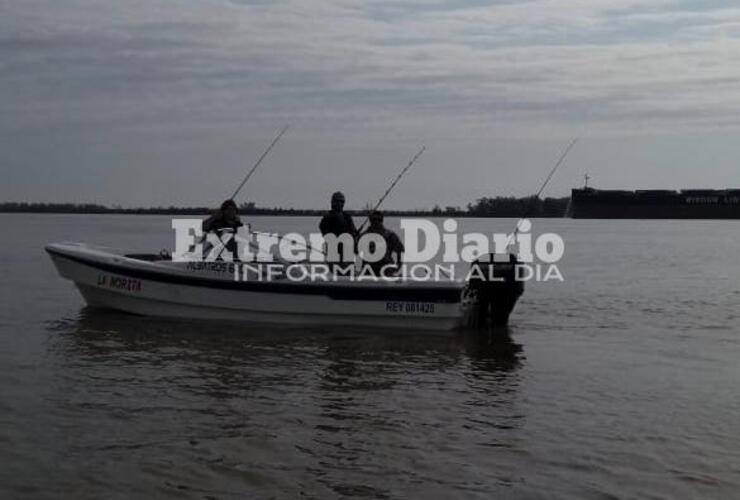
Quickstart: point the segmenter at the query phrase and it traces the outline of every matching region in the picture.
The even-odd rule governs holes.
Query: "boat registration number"
[[[419,302],[412,302],[390,301],[386,303],[386,312],[389,312],[403,314],[433,314],[435,310],[435,303]]]

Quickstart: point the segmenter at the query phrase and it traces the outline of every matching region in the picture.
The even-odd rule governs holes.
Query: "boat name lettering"
[[[141,291],[141,281],[137,279],[103,275],[98,275],[97,286],[106,286],[113,289],[130,291],[131,292],[137,292]]]
[[[186,268],[189,270],[194,270],[199,271],[204,270],[222,273],[234,273],[234,264],[225,262],[213,262],[197,261],[187,262]]]
[[[691,196],[686,198],[686,203],[691,204],[717,204],[720,202],[720,198],[717,196]]]

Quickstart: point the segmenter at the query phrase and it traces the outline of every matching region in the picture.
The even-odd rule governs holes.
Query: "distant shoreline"
[[[569,198],[548,199],[531,198],[483,198],[465,208],[455,207],[436,207],[430,210],[382,210],[386,216],[479,218],[545,217],[550,218],[564,218]],[[208,207],[162,207],[132,208],[112,207],[96,204],[5,202],[0,204],[0,213],[63,214],[98,215],[150,215],[207,216],[213,213],[215,209]],[[250,203],[240,205],[240,214],[244,216],[294,216],[317,217],[325,215],[327,209],[262,208]],[[346,210],[353,216],[367,216],[367,210]]]

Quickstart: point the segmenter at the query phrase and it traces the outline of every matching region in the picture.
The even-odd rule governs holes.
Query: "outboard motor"
[[[524,282],[516,279],[516,268],[518,261],[515,255],[510,254],[508,260],[498,262],[494,258],[495,254],[489,254],[472,263],[468,278],[468,284],[465,289],[464,301],[468,306],[466,324],[471,327],[500,326],[507,325],[509,316],[517,301],[524,291]]]

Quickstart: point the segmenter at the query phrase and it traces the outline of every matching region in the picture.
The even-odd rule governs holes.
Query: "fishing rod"
[[[532,199],[534,204],[540,196],[556,172],[562,164],[579,139],[577,136],[576,138],[572,139],[560,156],[543,183],[539,190]],[[507,239],[506,249],[512,244],[511,239],[516,237],[520,228],[520,224],[527,215],[526,211],[518,221],[514,230]]]
[[[577,137],[571,140],[571,141],[563,152],[554,166],[547,177],[540,189],[535,196],[537,199],[541,195],[555,173],[564,161],[567,156],[570,152],[573,147],[574,147],[580,138]]]
[[[245,177],[239,185],[234,193],[230,198],[235,199],[243,187],[249,179],[266,157],[288,129],[290,125],[288,123],[273,140],[267,148],[262,154],[257,161],[249,171]]]
[[[414,156],[394,180],[389,187],[381,197],[373,209],[377,210],[400,180],[405,174],[424,152],[426,148],[424,145]],[[326,252],[310,245],[289,238],[278,233],[269,233],[250,230],[251,233],[257,235],[271,236],[275,237],[279,240],[285,240],[290,242],[299,244],[309,251],[315,251],[326,256]],[[263,158],[279,139],[288,127],[286,126],[276,138],[263,155]],[[361,231],[369,219],[367,218],[360,227],[358,233]],[[251,173],[254,168],[248,173],[247,180]],[[261,157],[257,164],[262,161]],[[247,181],[245,180],[242,184]]]
[[[423,145],[420,150],[416,153],[408,163],[401,171],[393,181],[370,212],[372,212],[377,210],[383,202],[388,196],[401,179],[406,173],[416,162],[426,149]],[[369,215],[357,230],[358,234],[362,232],[362,230],[369,220]]]
[[[373,211],[378,209],[383,202],[405,174],[424,152],[427,147],[423,146],[422,147],[396,177],[388,188],[378,201],[373,209]],[[325,251],[304,243],[296,241],[278,233],[267,233],[249,230],[254,234],[259,235],[272,236],[277,237],[279,241],[284,240],[294,243],[298,243],[306,249],[310,251],[315,251],[325,256],[328,254]],[[357,232],[360,233],[369,219],[367,217]]]
[[[269,153],[285,133],[288,129],[290,125],[288,124],[283,127],[283,128],[261,155],[256,162],[248,172],[237,188],[233,194],[229,199],[235,200],[238,194],[253,174]],[[203,238],[204,242],[206,236],[204,233]]]

